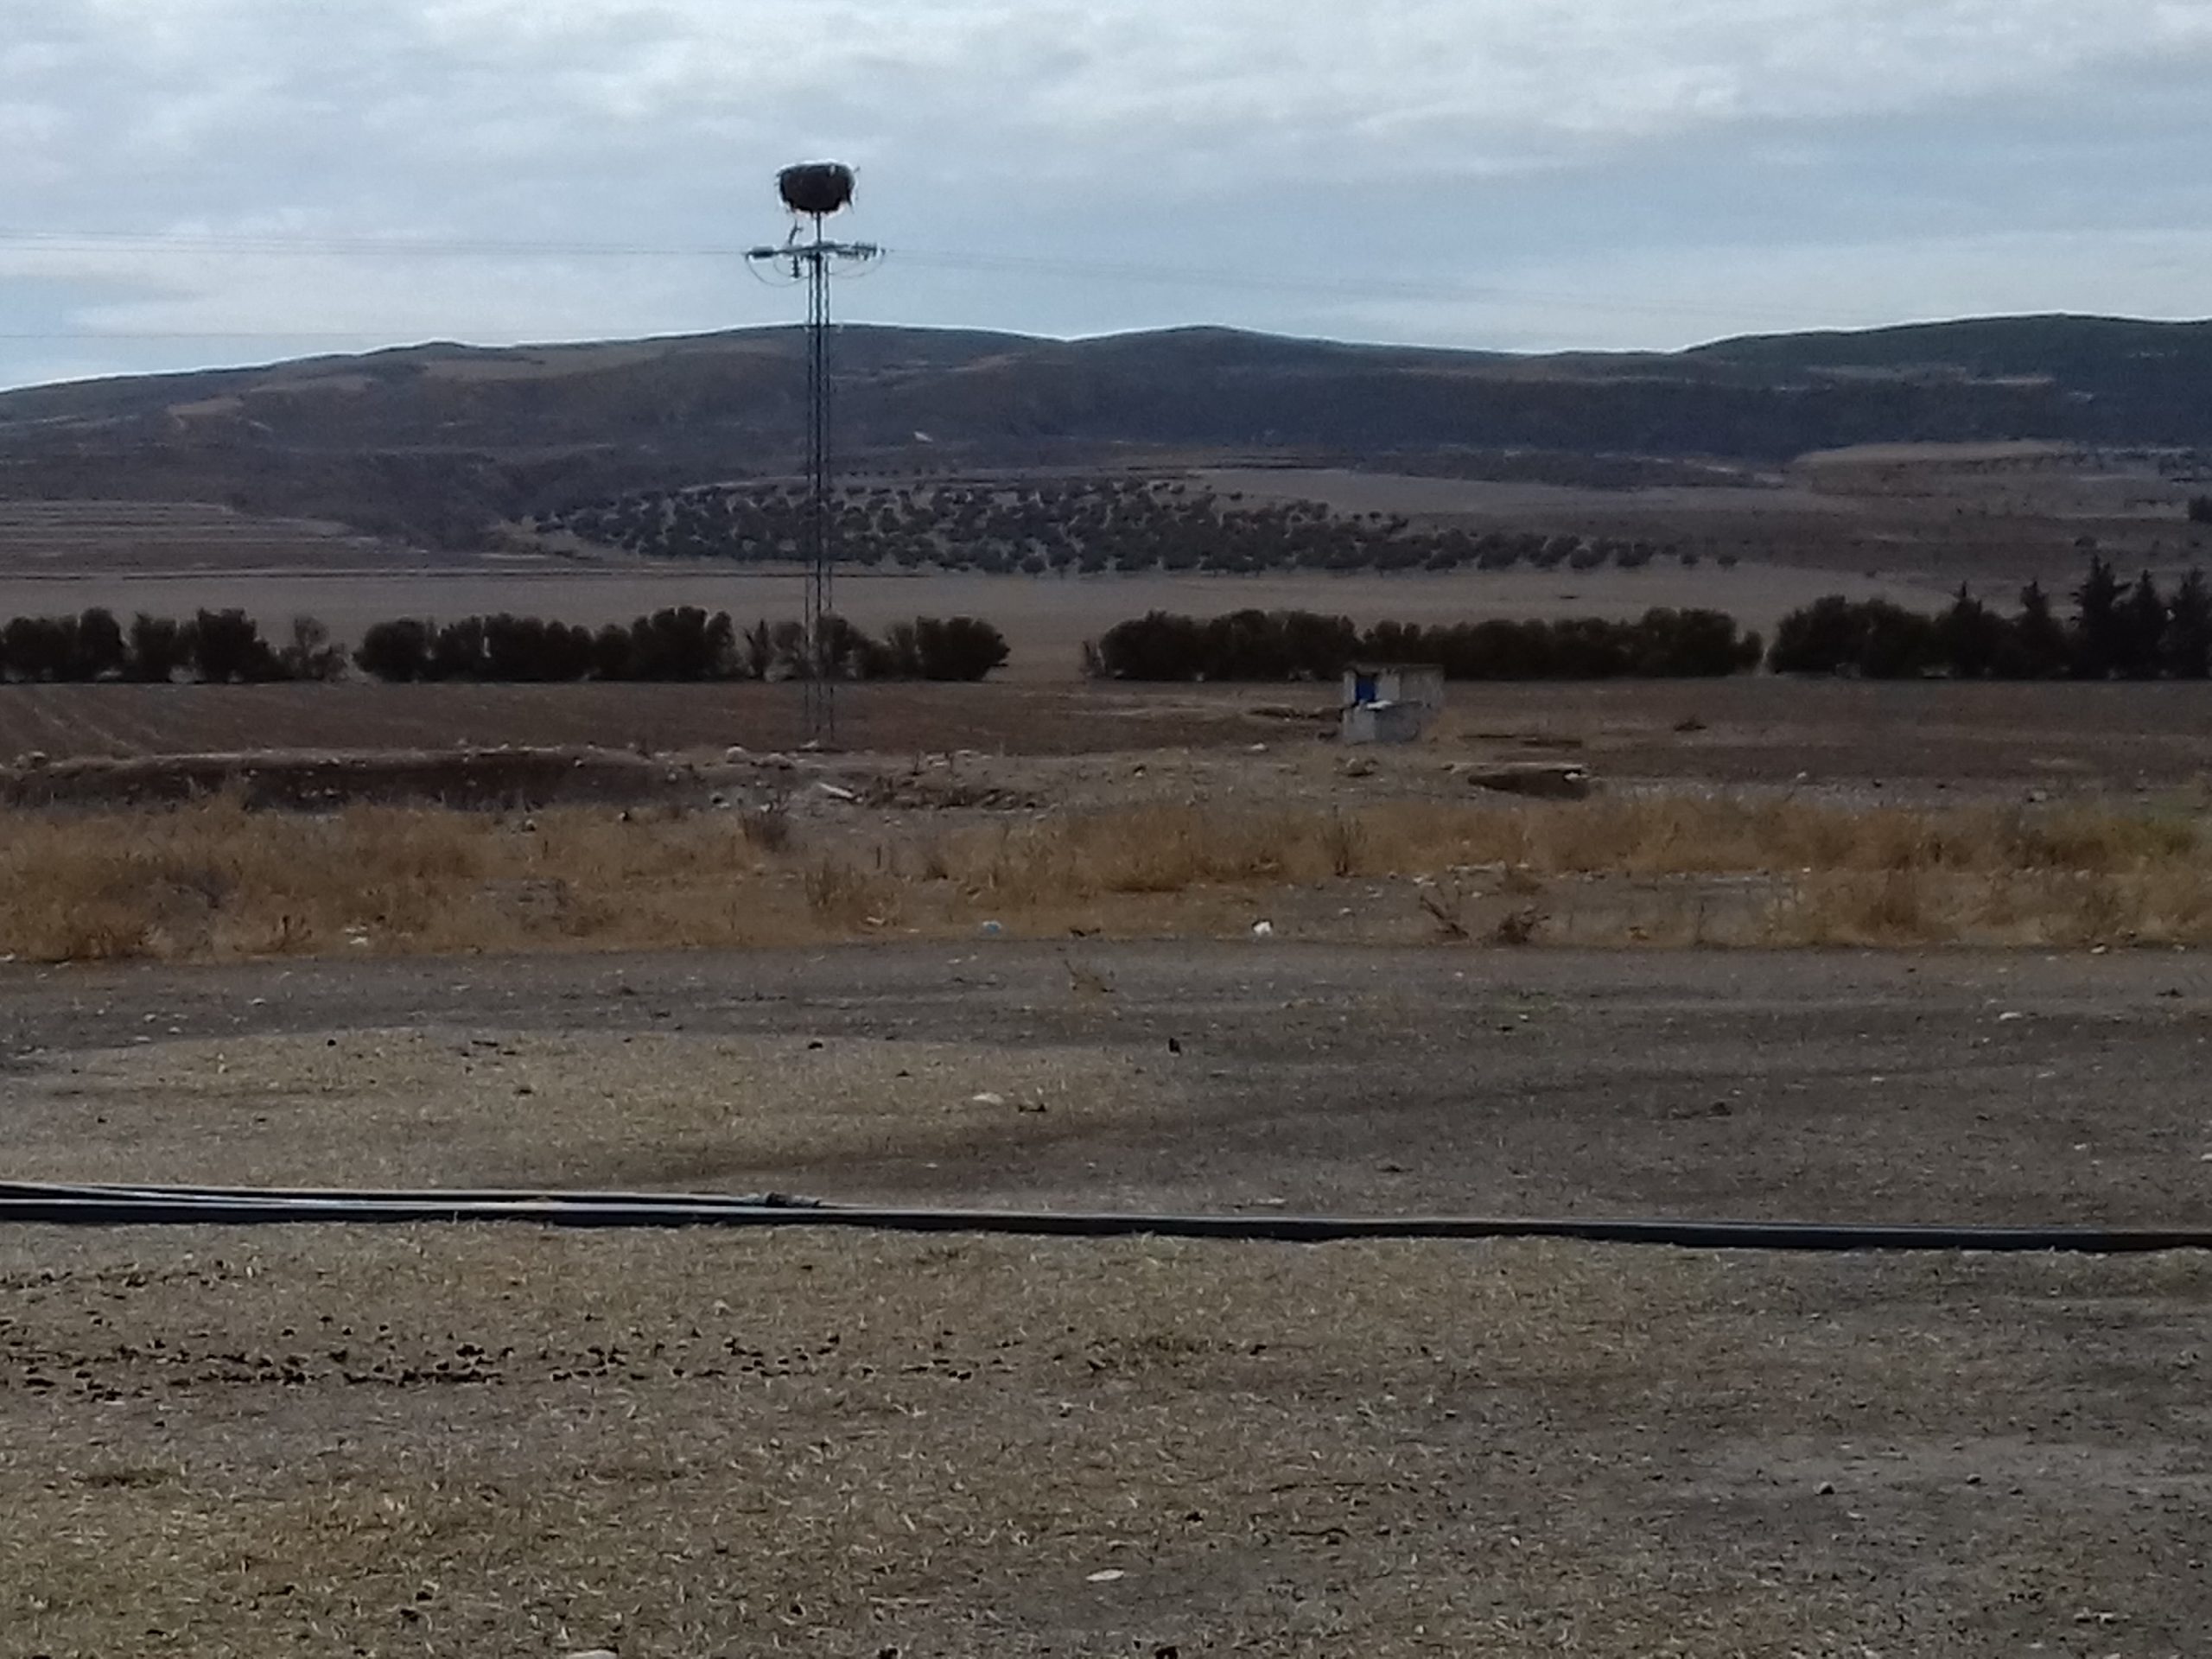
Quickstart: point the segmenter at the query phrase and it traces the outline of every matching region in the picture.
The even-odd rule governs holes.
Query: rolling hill
[[[839,440],[846,465],[877,474],[1122,465],[1185,458],[1289,459],[1412,468],[1473,452],[1510,449],[1774,462],[1808,451],[1875,442],[2031,440],[2149,447],[2212,446],[2212,325],[2055,316],[1976,320],[1867,332],[1741,338],[1673,354],[1526,356],[1329,343],[1199,328],[1066,341],[981,332],[850,327],[838,336]],[[791,471],[802,424],[804,369],[798,330],[780,328],[658,340],[493,349],[442,344],[254,367],[74,384],[0,394],[0,499],[205,501],[247,513],[302,515],[439,547],[474,545],[497,522],[633,490]]]

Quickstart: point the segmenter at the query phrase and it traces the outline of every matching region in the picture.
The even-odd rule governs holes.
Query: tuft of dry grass
[[[1420,899],[1421,906],[1434,923],[1440,943],[1462,943],[1471,938],[1465,915],[1469,893],[1456,877],[1445,886],[1423,892]]]
[[[212,957],[327,952],[735,946],[968,930],[988,916],[1023,931],[1205,938],[1244,931],[1263,896],[1272,912],[1306,897],[1315,914],[1352,914],[1327,895],[1360,884],[1352,933],[1373,920],[1375,882],[1421,879],[1400,919],[1432,937],[1560,941],[1610,944],[1687,937],[1700,944],[2191,944],[2212,941],[2212,848],[2193,817],[2094,809],[1857,809],[1798,801],[1653,796],[1578,803],[1381,803],[1349,813],[1146,806],[940,833],[855,835],[804,848],[785,814],[626,814],[580,807],[518,817],[365,805],[317,817],[251,812],[235,800],[79,815],[0,814],[0,954],[42,961]],[[1713,887],[1751,880],[1764,897],[1724,926],[1706,913]],[[1638,895],[1635,920],[1599,901],[1606,893]]]
[[[1327,853],[1332,874],[1339,879],[1349,878],[1362,873],[1367,851],[1366,830],[1357,818],[1341,812],[1331,816],[1323,831],[1324,845]]]
[[[869,870],[839,857],[824,856],[810,863],[803,872],[802,885],[809,912],[816,920],[840,931],[884,928],[898,919],[903,909],[903,883],[887,869]]]
[[[1524,906],[1510,910],[1499,918],[1493,931],[1494,941],[1499,944],[1512,947],[1524,946],[1534,943],[1544,918],[1535,907]]]
[[[743,812],[740,817],[740,830],[747,845],[764,854],[779,855],[787,852],[792,845],[794,831],[787,803],[779,802]]]

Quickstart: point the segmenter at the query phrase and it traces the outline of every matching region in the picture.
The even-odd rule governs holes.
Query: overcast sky
[[[729,251],[783,234],[772,175],[785,161],[834,155],[861,169],[861,199],[843,231],[893,250],[882,270],[840,294],[846,317],[1077,334],[1199,321],[1339,337],[1510,348],[1672,346],[1732,334],[2030,309],[2200,317],[2212,300],[2212,0],[0,0],[0,385],[452,338],[488,343],[683,332],[787,320],[794,296],[758,285]]]

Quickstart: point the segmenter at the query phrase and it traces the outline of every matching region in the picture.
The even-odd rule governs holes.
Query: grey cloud
[[[863,232],[914,252],[851,300],[886,320],[1000,324],[1065,332],[1193,320],[1484,344],[1667,343],[1734,327],[1857,320],[1880,307],[1987,308],[2015,302],[2171,311],[2196,302],[2180,251],[2212,203],[2183,158],[2212,142],[2212,4],[2133,0],[1382,0],[1356,9],[1336,0],[0,0],[0,137],[20,158],[0,180],[0,230],[165,230],[672,247],[741,244],[774,233],[767,174],[785,159],[834,151],[863,167]],[[123,367],[277,352],[323,336],[518,338],[674,330],[773,320],[785,308],[723,260],[426,257],[28,245],[0,237],[0,334],[86,337],[0,342],[0,381],[61,362]],[[1222,283],[1115,276],[1129,266],[1221,272]],[[1650,303],[1651,283],[1682,289],[1681,309]]]

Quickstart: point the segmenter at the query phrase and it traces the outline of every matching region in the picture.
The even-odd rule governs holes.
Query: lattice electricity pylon
[[[835,652],[826,627],[834,613],[835,518],[831,492],[833,461],[830,285],[834,274],[870,264],[881,257],[882,250],[874,244],[832,242],[826,238],[825,220],[850,205],[855,181],[851,169],[834,162],[786,167],[778,176],[779,195],[798,222],[784,245],[751,249],[747,257],[757,270],[784,274],[807,289],[808,428],[806,443],[805,584],[802,679],[807,738],[815,743],[834,743],[836,735]]]

